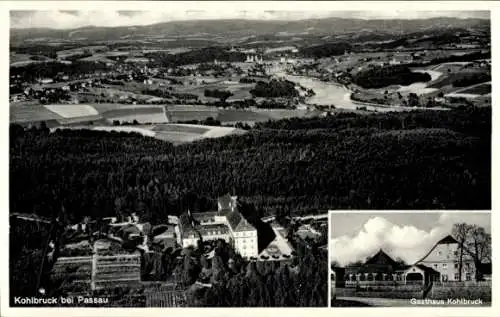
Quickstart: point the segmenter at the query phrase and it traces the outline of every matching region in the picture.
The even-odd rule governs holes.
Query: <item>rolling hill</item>
[[[461,29],[476,28],[489,29],[491,21],[483,19],[470,19],[444,18],[405,20],[380,20],[345,19],[341,18],[309,19],[295,21],[273,20],[245,20],[241,19],[229,20],[204,20],[167,22],[144,26],[110,27],[96,27],[92,26],[65,30],[43,28],[29,29],[11,29],[11,43],[19,44],[27,40],[41,39],[70,41],[76,39],[90,41],[115,41],[125,37],[129,40],[138,39],[143,40],[149,36],[178,37],[195,36],[207,39],[223,36],[230,38],[253,37],[267,35],[306,35],[310,33],[316,35],[344,34],[358,32],[366,33],[379,32],[395,35],[399,34],[442,29]]]

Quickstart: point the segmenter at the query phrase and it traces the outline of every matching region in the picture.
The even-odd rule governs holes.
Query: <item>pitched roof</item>
[[[179,216],[179,228],[181,232],[182,233],[186,233],[190,231],[194,231],[194,229],[191,223],[191,217],[186,213],[184,213]]]
[[[429,251],[429,252],[425,254],[422,258],[415,262],[416,263],[418,263],[422,261],[429,256],[434,249],[440,244],[450,244],[457,243],[459,242],[450,235],[447,235],[442,239],[437,242]]]
[[[451,244],[458,243],[458,241],[450,235],[448,235],[436,243],[436,245],[443,244]]]
[[[241,232],[242,231],[248,231],[255,230],[255,228],[237,211],[233,211],[235,212],[228,213],[226,217],[229,224],[232,230],[235,231]]]
[[[216,234],[218,235],[222,234],[226,234],[229,232],[229,228],[224,224],[212,224],[208,225],[204,225],[199,227],[198,229],[201,235],[203,236],[207,236]]]
[[[232,230],[234,231],[240,222],[242,218],[241,214],[238,212],[236,211],[234,212],[229,213],[226,215],[227,219],[227,220]]]
[[[377,252],[377,253],[365,262],[365,265],[388,265],[393,266],[393,267],[398,265],[396,261],[394,260],[381,249]]]
[[[237,226],[235,230],[233,231],[240,231],[238,232],[245,231],[251,231],[256,229],[243,217],[242,218],[240,222]]]
[[[191,214],[193,219],[200,222],[203,221],[213,219],[217,214],[217,212],[202,212],[200,213],[193,213]]]

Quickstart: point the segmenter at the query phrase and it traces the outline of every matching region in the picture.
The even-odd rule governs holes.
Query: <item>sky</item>
[[[450,234],[454,223],[464,222],[470,224],[475,224],[484,228],[487,232],[491,232],[491,214],[480,212],[456,212],[436,213],[432,212],[416,213],[357,213],[350,212],[346,213],[332,213],[331,218],[331,225],[330,258],[343,266],[359,260],[363,261],[368,257],[373,255],[381,249],[395,259],[400,258],[410,264],[416,262],[423,256],[441,239]]]
[[[146,25],[170,21],[208,19],[229,19],[233,18],[267,20],[294,20],[310,18],[320,18],[335,17],[369,19],[391,18],[408,19],[429,18],[442,16],[464,18],[490,18],[489,11],[387,11],[331,11],[325,10],[317,11],[311,10],[310,3],[308,10],[297,11],[285,10],[259,10],[242,8],[237,9],[233,6],[229,6],[223,10],[218,9],[204,10],[202,4],[196,3],[203,8],[188,9],[176,6],[167,10],[163,9],[146,11],[129,10],[115,11],[101,11],[55,10],[51,11],[43,10],[38,11],[16,10],[10,11],[10,28],[48,28],[61,29],[76,28],[86,26],[106,26],[110,27],[121,26]]]

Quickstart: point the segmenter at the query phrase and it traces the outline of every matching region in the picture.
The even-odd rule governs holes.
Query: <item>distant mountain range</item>
[[[43,28],[25,29],[11,29],[11,42],[16,43],[44,39],[70,41],[74,40],[97,41],[111,41],[131,39],[187,37],[212,39],[217,38],[237,38],[270,35],[277,36],[324,35],[355,33],[369,33],[402,34],[436,30],[453,29],[477,29],[490,31],[490,19],[465,19],[442,17],[443,18],[419,19],[409,20],[405,19],[377,20],[348,19],[338,18],[313,19],[289,21],[277,20],[273,21],[263,20],[200,20],[167,22],[144,26],[106,27],[97,27],[93,26],[63,30]]]

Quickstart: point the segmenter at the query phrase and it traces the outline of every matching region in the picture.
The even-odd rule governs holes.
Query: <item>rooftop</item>
[[[438,244],[451,244],[458,243],[458,241],[450,235],[448,235],[442,239],[441,240],[436,243]]]
[[[201,235],[216,235],[225,234],[229,233],[229,229],[226,225],[222,224],[210,224],[208,225],[204,225],[199,227],[198,229]]]
[[[279,228],[272,228],[276,235],[274,239],[258,256],[259,260],[283,260],[291,258],[293,249],[286,239],[281,234]]]

